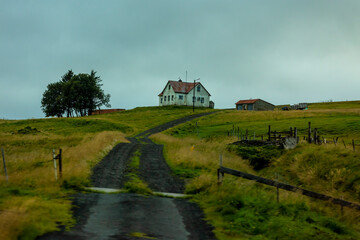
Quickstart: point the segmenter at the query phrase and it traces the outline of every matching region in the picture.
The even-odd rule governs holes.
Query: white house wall
[[[193,104],[193,100],[192,102],[194,91],[195,89],[195,96],[196,100],[195,103],[195,107],[209,107],[210,96],[209,95],[202,86],[201,84],[200,86],[200,92],[197,91],[197,86],[188,93],[186,97],[186,103],[188,106],[192,106]],[[201,102],[201,98],[204,98],[204,102],[202,104]]]

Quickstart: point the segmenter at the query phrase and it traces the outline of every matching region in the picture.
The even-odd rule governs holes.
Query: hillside
[[[280,202],[276,203],[276,189],[245,180],[226,175],[220,187],[217,182],[217,169],[219,165],[219,155],[222,155],[224,166],[287,183],[354,202],[360,203],[360,125],[360,107],[358,102],[311,104],[308,111],[241,112],[233,110],[226,110],[188,122],[151,137],[154,141],[165,145],[164,154],[174,173],[184,179],[187,184],[186,191],[204,210],[207,219],[215,228],[217,239],[360,239],[359,211],[345,208],[341,211],[340,207],[326,202],[311,199],[295,193],[280,191]],[[69,194],[84,190],[84,186],[89,186],[91,169],[97,163],[109,152],[116,143],[127,141],[126,137],[133,136],[148,129],[179,118],[193,114],[191,108],[177,107],[148,107],[117,113],[79,118],[69,118],[35,119],[18,121],[0,120],[0,146],[4,147],[10,183],[6,183],[2,166],[0,177],[0,239],[33,239],[38,235],[58,229],[59,224],[69,228],[75,223],[71,213]],[[269,124],[275,131],[287,131],[291,127],[297,127],[301,142],[295,149],[286,151],[275,148],[240,147],[227,145],[238,140],[238,135],[232,131],[239,129],[239,136],[244,135],[247,128],[249,136],[253,137],[255,131],[256,139],[266,138]],[[55,181],[52,157],[52,148],[57,152],[60,147],[63,151],[63,179]],[[307,135],[308,121],[317,129],[322,139],[327,139],[328,145],[310,145],[302,138]],[[212,110],[197,108],[195,113]],[[338,138],[337,146],[331,142],[334,138]],[[260,160],[266,164],[254,166]],[[353,139],[355,144],[355,152],[352,147]]]
[[[0,145],[4,150],[9,180],[7,184],[2,163],[0,169],[0,239],[33,239],[37,236],[49,231],[57,230],[59,224],[68,227],[72,226],[74,222],[71,212],[71,203],[68,195],[77,191],[82,191],[84,187],[90,185],[89,177],[93,166],[97,163],[118,143],[127,141],[125,137],[133,136],[149,128],[186,116],[193,114],[192,108],[180,107],[148,107],[117,113],[79,118],[61,118],[18,120],[0,120]],[[63,178],[55,182],[54,165],[52,159],[52,148],[58,153],[59,148],[62,148],[63,156]],[[196,109],[196,114],[210,109]]]
[[[204,209],[209,219],[216,228],[217,236],[222,239],[358,239],[360,231],[358,220],[360,211],[345,208],[342,212],[339,206],[306,197],[299,194],[280,191],[280,203],[276,204],[276,189],[226,175],[222,186],[218,188],[216,171],[219,165],[219,154],[223,155],[223,164],[228,167],[301,187],[310,190],[355,202],[360,204],[360,124],[360,107],[348,109],[348,102],[329,104],[327,109],[321,104],[312,106],[317,109],[302,111],[243,112],[232,110],[223,111],[196,121],[189,122],[154,136],[154,140],[165,144],[165,154],[177,173],[188,180],[187,193],[197,193],[195,198]],[[247,130],[252,139],[255,131],[256,139],[266,138],[269,124],[275,131],[285,131],[292,127],[297,127],[301,142],[295,149],[287,151],[275,148],[236,146],[227,145],[238,140],[238,135],[232,136],[232,130],[240,129],[240,135],[244,135]],[[308,122],[312,123],[312,128],[317,128],[321,138],[327,139],[327,144],[318,145],[306,143],[303,137],[307,135]],[[339,139],[337,145],[332,142],[334,137]],[[356,144],[353,152],[352,139]],[[262,161],[265,165],[255,165]]]

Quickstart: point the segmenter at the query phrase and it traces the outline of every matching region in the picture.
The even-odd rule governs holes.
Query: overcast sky
[[[42,95],[49,83],[58,81],[70,68],[76,73],[89,73],[93,68],[102,79],[104,92],[111,94],[111,108],[134,108],[138,106],[158,106],[158,95],[169,80],[185,79],[185,72],[188,71],[188,82],[198,78],[210,93],[216,108],[232,108],[239,99],[260,98],[275,104],[287,104],[333,100],[360,100],[360,0],[331,1],[253,0],[243,1],[213,0],[171,0],[57,1],[46,0],[38,1],[0,0],[0,118],[11,119],[38,118],[45,117],[40,108]]]

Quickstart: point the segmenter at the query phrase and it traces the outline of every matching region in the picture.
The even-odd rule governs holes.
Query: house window
[[[174,98],[174,95],[172,95],[171,99],[173,102]]]
[[[197,87],[197,92],[201,92],[200,91],[201,88],[199,84]]]
[[[200,101],[200,97],[199,98],[198,96],[197,101]]]
[[[166,95],[164,98],[164,101],[166,101]]]
[[[201,98],[201,103],[204,103],[204,97]]]
[[[163,98],[161,96],[161,104],[163,102]]]
[[[170,90],[171,87],[169,83],[168,89]]]
[[[183,95],[179,95],[179,99],[182,100],[183,100]]]
[[[168,101],[170,101],[170,94],[168,97]]]

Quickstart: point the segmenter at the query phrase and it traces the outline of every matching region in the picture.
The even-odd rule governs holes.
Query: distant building
[[[91,115],[107,114],[108,113],[118,112],[125,111],[125,109],[102,109],[98,110],[93,110]]]
[[[307,110],[308,108],[308,104],[306,103],[301,103],[297,104],[291,105],[291,109],[296,110]]]
[[[173,81],[169,80],[166,85],[162,92],[158,95],[159,97],[159,106],[177,105],[192,106],[194,100],[195,107],[210,107],[210,94],[200,82],[192,83],[194,82],[182,82],[182,80],[177,81]]]
[[[263,100],[259,99],[252,99],[248,100],[239,100],[236,104],[236,109],[239,110],[258,111],[274,110],[274,105]]]

